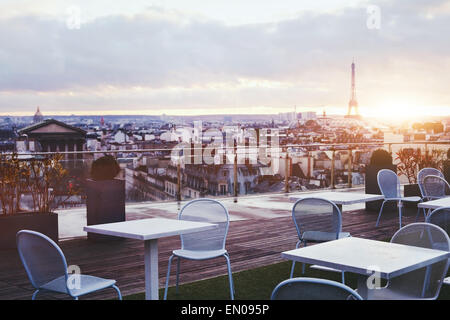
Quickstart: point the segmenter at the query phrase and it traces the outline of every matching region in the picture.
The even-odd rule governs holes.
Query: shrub
[[[424,153],[420,148],[401,148],[397,154],[397,158],[395,159],[399,161],[398,170],[398,176],[404,175],[407,177],[410,184],[414,184],[417,183],[417,175],[420,170],[427,167],[435,168],[442,171],[443,160],[445,151],[440,149],[433,149],[428,151],[428,153]]]
[[[100,158],[96,160],[92,163],[91,172],[91,176],[93,180],[112,180],[120,171],[120,167],[116,159],[112,156],[108,155]]]
[[[392,161],[393,161],[392,157],[390,153],[383,149],[377,149],[372,153],[370,161],[370,165],[377,166],[383,166],[392,165]]]
[[[55,198],[55,190],[63,188],[67,185],[67,170],[61,165],[62,156],[58,154],[45,157],[36,157],[26,160],[20,160],[17,154],[0,154],[0,197],[1,209],[4,215],[16,214],[23,211],[20,206],[22,195],[29,194],[32,196],[33,210],[36,213],[48,212],[59,205]],[[67,197],[70,197],[73,193],[70,189],[67,193]]]

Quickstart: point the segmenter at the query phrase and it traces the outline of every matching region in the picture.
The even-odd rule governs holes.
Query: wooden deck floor
[[[59,242],[69,263],[80,266],[82,273],[108,278],[116,279],[123,295],[127,295],[144,291],[144,285],[143,242],[131,240],[122,240],[102,242],[93,242],[83,238]],[[233,273],[282,261],[280,253],[294,248],[297,241],[296,231],[290,216],[285,216],[280,218],[262,219],[254,219],[231,222],[226,246],[230,254]],[[375,228],[377,213],[363,210],[343,212],[343,231],[348,231],[354,236],[372,239],[382,240],[390,238],[398,228],[398,216],[394,213],[387,212],[383,215],[380,227]],[[30,299],[34,290],[28,280],[15,250],[0,252],[0,299]],[[199,262],[182,260],[180,282],[185,283],[227,274],[225,259],[220,258],[212,260]],[[172,250],[180,247],[179,237],[172,237],[159,240],[159,263],[160,287],[164,286],[167,263]],[[115,298],[115,293],[112,289],[85,296],[84,299],[106,299]],[[406,214],[404,218],[404,225],[415,221],[415,211]],[[54,298],[60,298],[61,296],[45,294],[40,297],[45,299]],[[169,283],[174,284],[174,269]]]

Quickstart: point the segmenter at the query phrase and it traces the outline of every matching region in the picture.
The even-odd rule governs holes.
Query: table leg
[[[144,247],[145,277],[145,296],[146,300],[159,300],[159,287],[158,264],[158,244],[157,239],[153,239],[144,241]]]
[[[360,274],[358,274],[357,285],[357,291],[360,296],[365,300],[367,300],[369,296],[369,290],[367,282],[368,280],[368,276]]]

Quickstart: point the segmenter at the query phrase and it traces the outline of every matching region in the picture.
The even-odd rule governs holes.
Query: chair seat
[[[389,198],[385,198],[386,201],[395,201],[412,202],[419,202],[423,199],[421,197],[417,196],[411,196],[409,197],[401,197]]]
[[[227,253],[227,250],[223,249],[217,250],[188,250],[181,249],[177,250],[174,250],[173,253],[176,256],[187,259],[195,260],[199,260],[210,259],[222,256]]]
[[[408,197],[402,197],[401,200],[407,202],[420,202],[422,200],[421,197],[417,196],[412,196]]]
[[[303,233],[302,238],[303,241],[322,242],[336,240],[336,232],[332,232],[312,231],[307,231]],[[342,238],[350,237],[350,233],[346,232],[340,232],[338,236],[339,239]]]
[[[115,280],[105,279],[97,277],[86,275],[80,275],[80,289],[71,289],[70,293],[73,297],[77,297],[99,290],[107,288],[113,286],[116,282]],[[38,289],[43,289],[45,290],[68,294],[66,287],[66,283],[65,276],[60,277],[45,284]],[[76,281],[73,281],[73,284],[76,285]]]

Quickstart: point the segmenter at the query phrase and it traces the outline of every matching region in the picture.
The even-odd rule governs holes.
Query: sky
[[[39,0],[0,0],[0,115],[32,115],[38,105],[44,114],[154,114],[181,115],[247,113],[272,113],[299,111],[325,111],[329,114],[346,114],[350,94],[350,64],[356,62],[356,93],[361,115],[382,117],[420,117],[428,115],[450,115],[450,42],[447,37],[450,26],[450,0],[304,0],[126,0]]]

